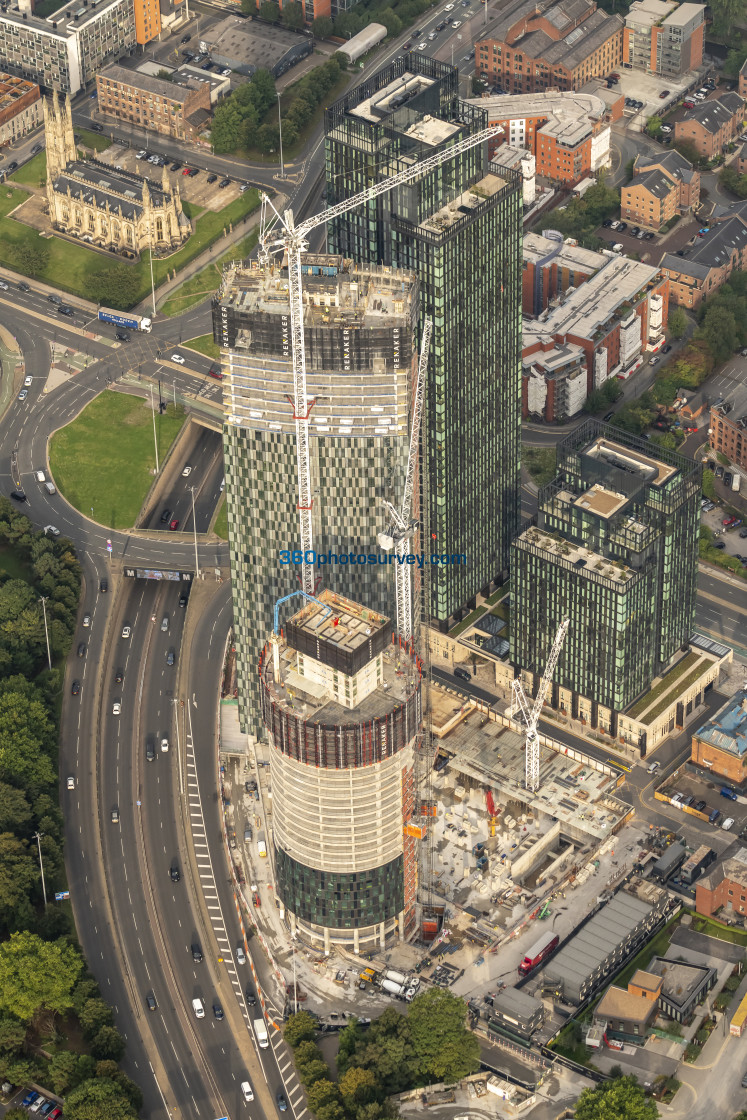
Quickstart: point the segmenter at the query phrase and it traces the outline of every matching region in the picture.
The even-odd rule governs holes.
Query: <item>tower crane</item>
[[[382,548],[389,550],[394,546],[397,559],[395,573],[397,629],[402,643],[410,643],[413,632],[411,567],[404,562],[408,546],[418,521],[412,518],[412,505],[415,471],[418,456],[419,438],[425,395],[425,383],[432,328],[432,319],[425,319],[414,398],[407,468],[404,491],[400,510],[396,509],[386,498],[383,503],[390,515],[389,531],[378,534],[378,541]]]
[[[262,197],[259,244],[259,260],[267,264],[272,252],[283,250],[287,253],[294,390],[293,417],[295,422],[298,483],[298,507],[300,528],[300,546],[303,558],[301,577],[302,588],[309,595],[314,594],[313,565],[307,560],[312,550],[312,500],[309,448],[309,420],[313,402],[308,400],[307,389],[301,270],[301,254],[308,249],[308,236],[312,230],[398,187],[416,179],[466,151],[491,139],[500,133],[502,127],[496,124],[462,139],[389,178],[384,179],[346,200],[328,208],[296,225],[292,209],[286,210],[282,216],[265,193]]]
[[[534,703],[531,707],[520,679],[515,679],[512,683],[512,690],[516,708],[520,709],[524,718],[526,729],[525,784],[527,789],[533,792],[539,788],[540,744],[537,727],[543,705],[551,683],[551,679],[561,651],[571,619],[564,619],[557,632]]]

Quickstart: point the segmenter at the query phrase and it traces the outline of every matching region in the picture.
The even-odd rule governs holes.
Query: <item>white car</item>
[[[458,28],[462,25],[462,21],[453,21],[451,25],[452,29],[454,29]]]
[[[59,529],[55,526],[50,524],[44,527],[44,534],[49,535],[55,538],[59,537],[61,534]]]
[[[444,11],[449,12],[453,10],[455,6],[454,2],[446,5]]]
[[[730,817],[723,821],[721,827],[725,830],[730,830],[735,823],[733,818]]]
[[[29,387],[32,385],[33,379],[31,375],[27,375],[24,380],[24,383],[23,383],[25,387]]]
[[[427,44],[424,42],[419,43],[417,49],[419,51],[425,51]]]
[[[131,635],[131,627],[128,625],[124,625],[122,631],[121,635],[123,639],[129,639]]]
[[[137,152],[135,156],[136,160],[140,160],[146,157],[147,153],[145,150],[142,150]]]
[[[231,70],[229,69],[223,69],[221,72],[221,76],[225,77],[229,77],[231,74]]]
[[[23,401],[27,398],[28,394],[28,390],[26,388],[22,388],[18,394],[17,400]]]
[[[192,470],[192,465],[186,465],[182,472],[182,477],[187,477],[191,474]]]
[[[121,701],[114,701],[112,711],[113,716],[119,716],[121,713]]]
[[[236,959],[238,964],[242,965],[246,963],[246,958],[244,950],[242,946],[238,946],[236,950]]]
[[[171,355],[170,360],[180,365],[185,365],[185,359],[181,354],[175,353]]]
[[[67,790],[74,790],[75,786],[75,780],[74,776],[68,776],[67,781]]]
[[[165,737],[161,739],[160,748],[162,752],[168,752],[169,748],[169,743],[168,738]]]

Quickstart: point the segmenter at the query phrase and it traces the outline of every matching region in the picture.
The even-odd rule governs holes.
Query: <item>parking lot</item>
[[[723,847],[724,833],[732,834],[727,839],[747,839],[747,800],[736,793],[728,783],[716,777],[712,781],[694,772],[683,769],[660,787],[659,792],[671,798],[668,808],[677,810],[682,816],[682,829],[686,829],[696,820],[702,822],[700,833],[702,838],[702,827],[706,824],[703,814],[710,818],[717,813],[716,820],[708,820],[707,827],[712,828],[717,848]],[[721,795],[722,789],[730,792],[730,796]],[[699,838],[698,843],[705,842]]]
[[[114,167],[135,173],[146,178],[155,185],[161,186],[164,165],[171,182],[178,181],[182,199],[194,205],[215,211],[221,210],[238,196],[243,184],[197,167],[195,163],[164,159],[156,147],[145,150],[125,147],[115,144],[99,155],[98,159]],[[151,157],[161,158],[161,163],[150,162]],[[227,184],[221,188],[221,183]]]

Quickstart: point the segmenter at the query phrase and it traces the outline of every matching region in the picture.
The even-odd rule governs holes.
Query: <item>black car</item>
[[[725,543],[722,541],[718,541],[714,543],[713,547],[717,550],[725,550]]]
[[[665,354],[671,352],[672,348],[672,345],[667,343],[662,348],[662,353]]]
[[[15,161],[11,161],[6,169],[6,173],[11,173],[18,169],[18,163]]]
[[[177,171],[182,168],[182,164],[178,161],[175,161],[171,164],[170,169],[172,171]]]
[[[121,331],[117,331],[115,336],[117,340],[124,342],[130,342],[130,336],[125,332]]]
[[[217,181],[218,177],[216,174],[210,174],[207,178],[207,184],[211,184]]]
[[[618,227],[618,231],[616,232],[623,232],[627,230],[628,226],[627,222],[623,221],[621,221]]]
[[[17,284],[18,290],[25,292],[29,292],[31,290],[29,285],[22,281]]]
[[[190,41],[191,37],[191,35],[189,34],[185,34],[181,39],[181,44],[185,44]]]
[[[81,687],[80,681],[74,680],[71,687],[71,695],[75,696],[79,695]]]
[[[173,666],[175,662],[175,653],[173,649],[170,649],[167,654],[167,666]]]
[[[654,232],[650,231],[647,231],[644,235],[643,239],[648,240],[652,240],[655,236]]]
[[[99,587],[100,593],[108,593],[108,578],[102,577],[99,582]]]
[[[604,417],[604,421],[607,422],[611,421],[614,417],[614,411],[612,411],[607,413]]]
[[[220,189],[227,188],[230,184],[231,180],[229,178],[225,178],[220,181],[219,186]]]
[[[189,177],[193,177],[197,176],[200,172],[200,169],[193,168],[189,170],[188,175]]]
[[[123,681],[123,668],[117,668],[115,675],[115,683],[120,685]]]
[[[640,227],[636,226],[633,226],[630,231],[632,236],[636,236],[637,238],[637,235],[640,231]]]
[[[706,806],[706,801],[701,799],[696,802],[693,807],[696,811],[700,812],[704,810]]]
[[[146,1001],[149,1011],[155,1011],[157,1007],[156,999],[152,993],[146,996]]]
[[[154,761],[156,756],[156,752],[153,743],[150,741],[147,742],[145,752],[147,761]]]
[[[18,502],[22,502],[27,501],[25,491],[19,488],[20,489],[15,490],[10,493],[10,497]]]
[[[280,1112],[286,1112],[288,1108],[288,1103],[286,1097],[282,1091],[278,1091],[276,1095],[277,1107]]]
[[[171,517],[171,509],[164,509],[161,515],[160,520],[161,524],[165,524],[168,523]]]
[[[101,134],[104,130],[104,126],[99,123],[94,123],[90,125],[90,130]]]
[[[203,961],[203,956],[201,948],[198,943],[194,943],[191,947],[192,958],[195,962],[199,963]]]
[[[256,1003],[256,997],[254,992],[251,987],[247,987],[245,994],[246,1001],[249,1006],[254,1006]]]
[[[612,224],[612,219],[608,219],[610,218],[604,220],[602,224],[604,229],[605,228],[610,228]]]
[[[179,882],[181,878],[179,868],[173,865],[170,868],[170,878],[172,882]]]
[[[222,1006],[218,1003],[213,1003],[213,1013],[216,1020],[221,1021],[224,1019],[224,1012]]]
[[[86,645],[84,642],[80,642],[77,648],[77,655],[79,659],[85,657],[86,651]]]
[[[72,308],[67,305],[62,305],[58,307],[58,313],[63,315],[67,317],[72,317],[74,313]]]
[[[185,608],[187,604],[188,600],[188,596],[186,593],[182,593],[179,598],[178,604],[180,608]]]

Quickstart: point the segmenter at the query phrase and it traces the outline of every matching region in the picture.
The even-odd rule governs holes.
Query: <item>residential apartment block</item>
[[[491,144],[491,155],[504,143],[529,150],[535,157],[537,174],[553,182],[575,184],[610,164],[610,114],[604,100],[592,93],[568,92],[545,92],[512,96],[495,96],[472,100],[472,104],[487,111],[489,123],[501,125],[504,134]]]
[[[658,268],[615,255],[595,254],[603,263],[588,280],[578,276],[578,286],[561,290],[536,319],[524,318],[522,361],[522,415],[551,422],[564,420],[579,413],[589,393],[614,375],[624,379],[642,364],[644,352],[663,340],[668,312],[667,283]],[[528,245],[529,273],[534,272],[534,283],[527,277],[527,288],[535,285],[535,306],[540,304],[542,287],[552,285],[552,252],[557,243],[552,237],[535,238]]]
[[[617,736],[619,716],[688,646],[692,633],[697,585],[699,510],[702,468],[694,461],[595,420],[589,420],[557,446],[557,476],[539,491],[537,522],[518,536],[512,547],[511,661],[533,696],[558,627],[566,617],[570,624],[553,678],[551,706]]]
[[[582,247],[572,238],[564,239],[556,230],[546,230],[542,234],[528,233],[523,238],[522,310],[525,316],[538,317],[557,297],[587,281],[607,263],[609,256]]]
[[[28,79],[46,88],[75,95],[108,63],[134,52],[136,45],[135,15],[132,0],[97,0],[88,5],[72,0],[48,19],[38,18],[29,11],[10,10],[0,12],[0,68]]]
[[[520,525],[521,287],[522,176],[518,171],[490,163],[486,142],[454,156],[416,180],[343,215],[328,225],[328,246],[345,257],[417,272],[420,282],[420,316],[433,319],[433,334],[427,374],[427,414],[423,422],[423,468],[428,538],[450,553],[468,555],[468,565],[431,568],[429,613],[434,627],[445,631],[476,606],[476,595],[498,585],[507,575],[510,544]],[[458,69],[415,52],[400,56],[325,111],[327,202],[334,205],[487,127],[489,114],[481,107],[458,99]]]
[[[705,5],[692,3],[677,4],[672,0],[634,0],[625,19],[623,38],[623,63],[635,69],[650,72],[666,78],[674,78],[700,67],[703,57],[705,26]]]
[[[112,64],[96,75],[99,112],[135,126],[145,128],[179,140],[193,140],[211,113],[210,84],[196,80],[179,84]]]
[[[43,109],[39,86],[35,83],[22,78],[0,73],[0,147],[11,143],[43,123]]]
[[[648,229],[658,230],[674,217],[696,208],[700,200],[700,174],[687,159],[674,149],[657,156],[639,156],[635,159],[633,180],[621,188],[621,217],[631,222],[635,222]]]
[[[728,144],[739,134],[745,114],[745,102],[736,92],[726,92],[718,98],[700,103],[686,113],[683,119],[675,122],[674,138],[675,142],[688,141],[693,144],[702,158],[710,160],[722,153]]]
[[[529,93],[550,90],[578,90],[593,77],[605,77],[621,63],[623,22],[619,15],[609,15],[597,7],[596,0],[510,0],[497,19],[487,27],[475,45],[476,70],[492,85],[498,85],[507,93]]]
[[[737,467],[747,472],[747,386],[737,384],[727,397],[714,402],[711,407],[710,418],[711,435],[710,442],[713,449],[725,455]]]
[[[685,249],[682,255],[666,253],[663,257],[659,266],[668,279],[670,298],[674,304],[691,309],[697,308],[706,297],[726,282],[733,271],[747,267],[747,203],[741,203],[733,207],[730,215],[710,228],[709,232],[697,238],[693,246]]]
[[[718,911],[722,911],[722,917],[747,917],[747,849],[737,842],[726,850],[722,859],[695,884],[695,906],[697,913],[710,917]]]

